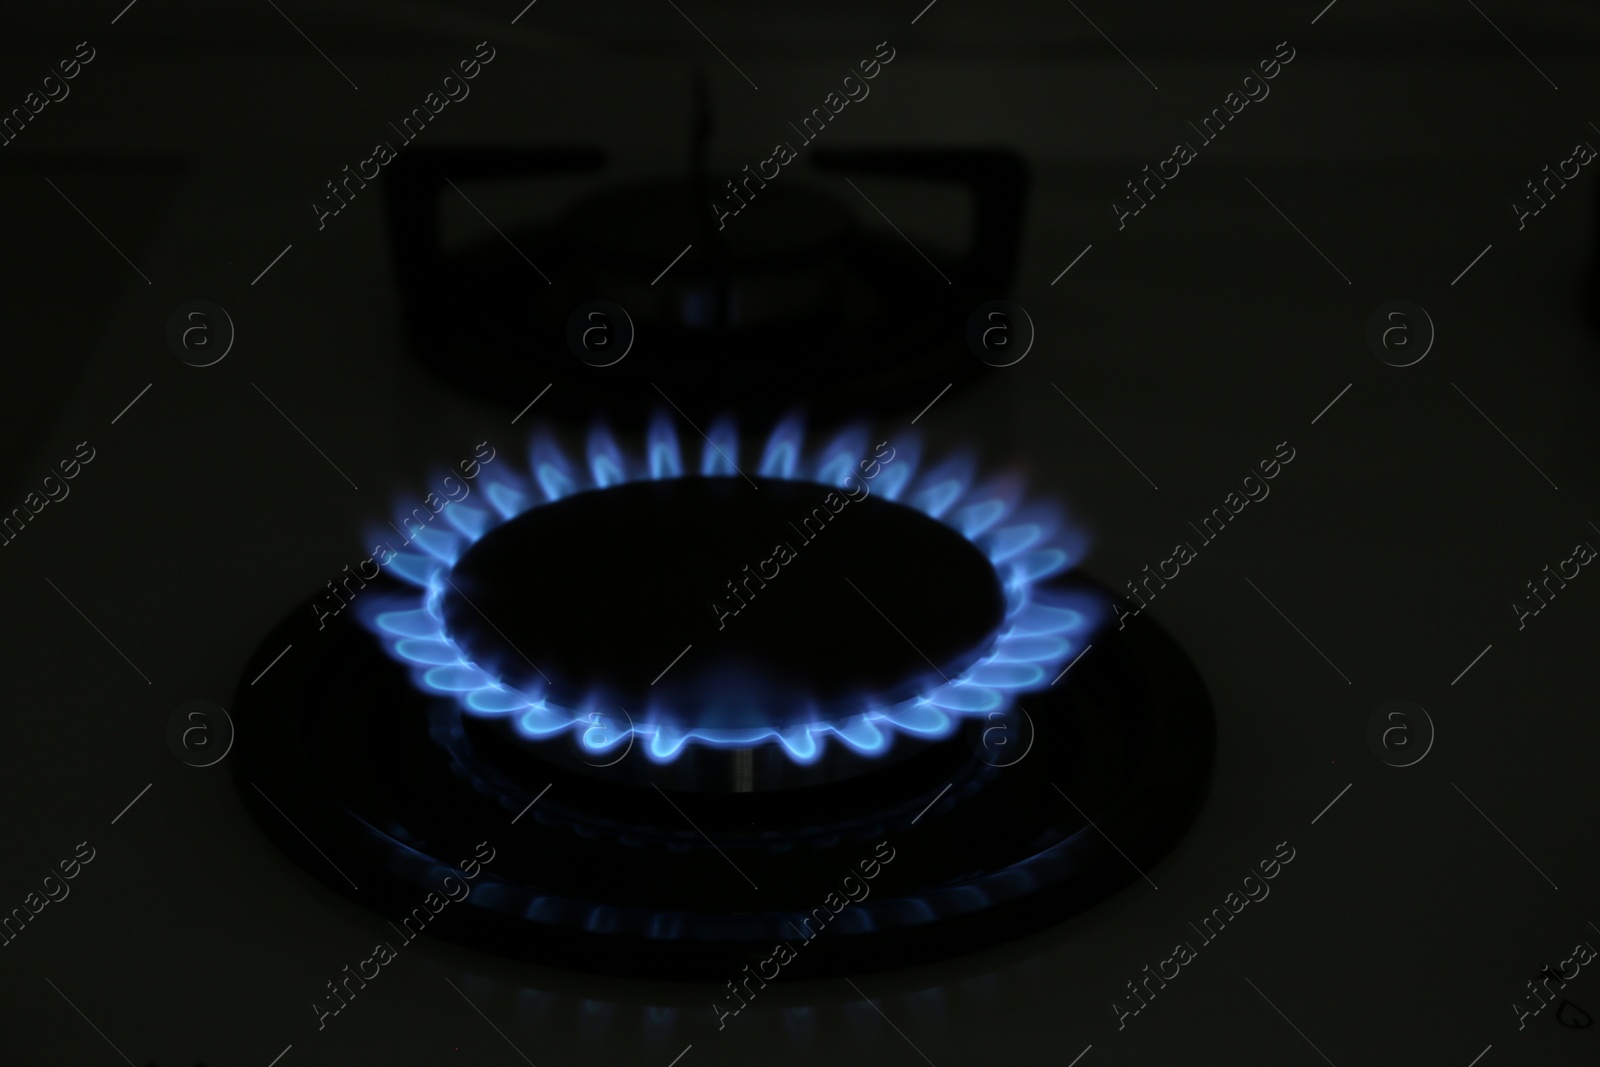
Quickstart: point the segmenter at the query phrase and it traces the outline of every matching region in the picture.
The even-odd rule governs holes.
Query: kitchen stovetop
[[[95,54],[0,155],[8,223],[5,509],[46,493],[45,477],[76,458],[79,472],[0,552],[8,598],[3,907],[32,909],[48,872],[77,871],[0,952],[8,1005],[0,1060],[26,1064],[569,1063],[1057,1063],[1588,1063],[1595,1059],[1600,872],[1586,830],[1597,814],[1590,544],[1598,544],[1595,334],[1588,315],[1597,192],[1576,144],[1600,144],[1589,65],[1597,18],[1571,5],[1237,5],[1225,10],[870,5],[759,12],[728,4],[607,9],[559,4],[245,5],[235,12],[141,0],[125,9],[19,14],[3,47],[9,108],[87,40]],[[1025,309],[1037,334],[1026,358],[836,413],[1016,469],[1092,534],[1084,570],[1123,597],[1105,625],[1166,629],[1194,662],[1215,707],[1217,742],[1208,791],[1186,836],[1109,898],[1037,933],[936,962],[774,982],[719,1026],[725,983],[607,976],[508,959],[424,934],[319,1028],[326,987],[387,937],[384,920],[297,866],[255,827],[228,771],[252,738],[207,768],[177,758],[168,724],[193,699],[230,707],[268,631],[371,548],[362,533],[484,440],[519,462],[541,418],[581,432],[591,410],[551,393],[487,398],[437,376],[412,351],[380,175],[317,228],[326,188],[486,40],[495,56],[416,139],[415,150],[599,147],[606,172],[467,185],[439,201],[446,250],[536,230],[591,191],[685,170],[699,70],[714,107],[710,174],[739,175],[885,39],[896,53],[818,148],[1006,148],[1027,163],[1029,187],[1009,300]],[[933,292],[972,228],[959,195],[884,176],[827,172],[803,154],[775,180],[837,196],[867,234],[929,252],[903,260]],[[168,320],[194,299],[225,308],[236,335],[225,359],[197,368],[173,355]],[[1224,102],[1281,44],[1293,47],[1260,100]],[[508,820],[480,837],[515,854],[521,829]],[[1231,115],[1214,144],[1195,129],[1216,107]],[[521,249],[559,284],[564,265]]]

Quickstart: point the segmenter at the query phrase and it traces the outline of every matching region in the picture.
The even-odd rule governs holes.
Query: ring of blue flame
[[[744,748],[774,743],[796,763],[811,763],[821,757],[829,738],[864,756],[884,754],[898,733],[931,741],[948,736],[967,718],[995,719],[1009,710],[1018,694],[1048,687],[1083,650],[1104,609],[1087,596],[1041,588],[1040,582],[1075,565],[1088,543],[1049,505],[1026,504],[1014,477],[976,484],[974,461],[961,455],[930,465],[919,465],[920,445],[915,439],[896,440],[893,457],[870,484],[874,493],[915,508],[957,530],[989,558],[1003,584],[1006,614],[987,652],[967,670],[913,698],[831,720],[822,717],[784,728],[724,729],[695,725],[692,709],[653,707],[619,718],[611,708],[558,706],[539,692],[515,689],[476,665],[448,632],[442,603],[453,566],[486,532],[539,506],[568,496],[640,480],[669,480],[688,476],[677,434],[667,415],[651,419],[642,460],[625,455],[605,426],[596,426],[588,436],[587,470],[571,461],[550,433],[535,432],[529,447],[530,478],[499,465],[482,469],[478,486],[488,506],[451,502],[438,513],[446,522],[422,528],[384,566],[415,590],[399,600],[385,597],[358,613],[393,658],[411,668],[413,682],[423,693],[453,699],[464,715],[509,718],[520,736],[538,742],[573,732],[585,753],[599,758],[637,740],[652,762],[670,763],[692,744]],[[848,427],[807,461],[802,423],[793,417],[775,426],[759,459],[760,477],[844,487],[869,445],[867,426]],[[739,435],[731,419],[710,426],[698,467],[701,476],[739,475]]]

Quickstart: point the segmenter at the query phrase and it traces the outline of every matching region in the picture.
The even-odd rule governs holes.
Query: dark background
[[[0,49],[0,106],[10,109],[85,38],[99,54],[1,155],[4,508],[10,509],[83,439],[97,457],[0,557],[6,608],[1,906],[9,910],[84,839],[98,856],[0,957],[0,1061],[189,1064],[339,1063],[523,1063],[633,1063],[789,1063],[1069,1063],[1172,1062],[1470,1064],[1593,1063],[1600,1035],[1541,1014],[1519,1032],[1510,1003],[1596,929],[1594,635],[1589,568],[1520,632],[1510,602],[1596,530],[1596,340],[1586,314],[1595,224],[1592,166],[1519,233],[1510,203],[1581,139],[1600,145],[1594,57],[1600,12],[1582,3],[1280,3],[1008,4],[887,4],[538,4],[437,2],[203,3],[113,1],[7,13]],[[946,394],[917,422],[932,447],[969,445],[1067,502],[1096,538],[1086,568],[1114,587],[1160,559],[1281,440],[1298,452],[1271,488],[1150,607],[1198,663],[1218,708],[1219,748],[1211,796],[1181,847],[1112,900],[1030,939],[943,964],[844,981],[779,983],[719,1034],[707,986],[580,977],[421,941],[321,1034],[306,1006],[327,978],[368,952],[382,924],[291,865],[250,824],[223,768],[186,768],[166,747],[167,716],[188,698],[228,704],[246,660],[271,624],[345,565],[366,557],[360,531],[485,437],[518,456],[526,421],[435,380],[406,352],[378,181],[320,233],[306,204],[484,38],[499,56],[424,135],[429,146],[601,144],[624,177],[680,170],[688,149],[691,71],[704,70],[718,113],[713,174],[737,172],[886,38],[898,56],[827,132],[830,147],[1005,145],[1025,155],[1034,178],[1014,299],[1030,311],[1039,337],[1027,359]],[[1298,851],[1272,890],[1120,1033],[1108,1002],[1284,839]],[[1120,233],[1109,204],[1284,39],[1299,53],[1255,104]],[[861,189],[919,246],[959,245],[963,218],[944,195],[862,178]],[[226,306],[239,333],[227,360],[196,370],[167,350],[167,315],[196,297]],[[1404,770],[1383,765],[1364,741],[1369,714],[1391,698],[1418,702],[1438,731],[1427,759]],[[1387,367],[1365,342],[1368,315],[1393,298],[1424,305],[1439,334],[1426,360]],[[545,218],[590,186],[576,178],[528,194],[487,188],[474,200],[502,226]],[[447,203],[442,225],[460,243],[493,235],[463,203]],[[1600,1015],[1600,970],[1584,969],[1563,995]],[[898,430],[937,390],[885,400],[884,425]],[[780,179],[856,194],[801,160]],[[351,480],[342,479],[261,395],[266,394]],[[759,87],[754,90],[682,16],[686,13]],[[893,233],[862,203],[861,224]]]

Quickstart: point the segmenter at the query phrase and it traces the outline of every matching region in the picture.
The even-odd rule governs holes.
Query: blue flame
[[[520,736],[540,741],[570,732],[590,754],[618,753],[637,740],[650,760],[672,762],[690,743],[739,748],[774,743],[799,763],[820,759],[829,738],[860,754],[882,754],[898,733],[931,740],[949,736],[965,719],[1007,710],[1018,694],[1047,687],[1083,648],[1104,611],[1087,596],[1042,590],[1038,583],[1071,567],[1083,556],[1087,543],[1048,506],[1024,503],[1020,482],[1006,477],[975,486],[975,462],[959,455],[922,469],[919,441],[901,440],[872,483],[874,493],[915,508],[957,530],[985,554],[1003,581],[1005,617],[988,654],[959,675],[913,698],[830,721],[819,714],[797,726],[736,729],[686,726],[685,709],[650,707],[621,721],[610,708],[561,706],[546,700],[542,690],[513,688],[476,665],[448,632],[442,605],[456,561],[489,530],[543,503],[632,481],[681,479],[687,466],[671,419],[659,414],[650,421],[643,460],[626,455],[606,428],[597,425],[588,437],[586,463],[574,463],[549,433],[535,432],[528,449],[529,478],[499,466],[481,471],[482,504],[451,503],[441,513],[446,522],[421,529],[387,563],[392,572],[417,590],[401,599],[391,598],[359,613],[390,654],[411,669],[414,682],[423,692],[452,698],[464,714],[510,718]],[[811,458],[806,456],[803,424],[793,417],[777,424],[761,452],[758,471],[762,477],[845,487],[867,449],[868,427],[847,427]],[[705,476],[735,475],[739,467],[739,434],[730,418],[711,424],[697,469]]]

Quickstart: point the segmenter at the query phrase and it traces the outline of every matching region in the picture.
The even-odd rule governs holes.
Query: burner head
[[[991,646],[1006,609],[1000,580],[989,560],[957,531],[908,506],[815,483],[735,476],[635,483],[574,495],[530,512],[490,532],[456,564],[442,604],[447,627],[474,663],[514,686],[566,707],[622,708],[637,721],[664,719],[681,729],[785,729],[809,722],[834,722],[918,695],[965,671]]]
[[[1024,504],[1014,479],[975,483],[973,463],[961,457],[922,467],[911,436],[868,450],[867,429],[854,426],[810,454],[798,419],[778,423],[760,454],[740,464],[738,435],[728,421],[711,424],[698,465],[682,454],[671,421],[661,416],[650,425],[644,457],[629,454],[601,427],[590,433],[586,471],[547,434],[536,434],[530,452],[531,480],[498,465],[478,484],[479,498],[445,506],[436,521],[420,509],[401,521],[411,538],[382,563],[416,592],[367,597],[359,613],[425,694],[449,696],[467,716],[503,719],[526,741],[549,747],[561,733],[578,742],[585,764],[621,755],[636,742],[657,765],[673,762],[687,749],[777,747],[795,763],[812,764],[830,747],[881,758],[899,736],[931,742],[954,734],[962,719],[1004,711],[1016,694],[1044,688],[1083,647],[1105,607],[1097,600],[1043,593],[1037,583],[1072,566],[1084,543],[1050,508]]]

